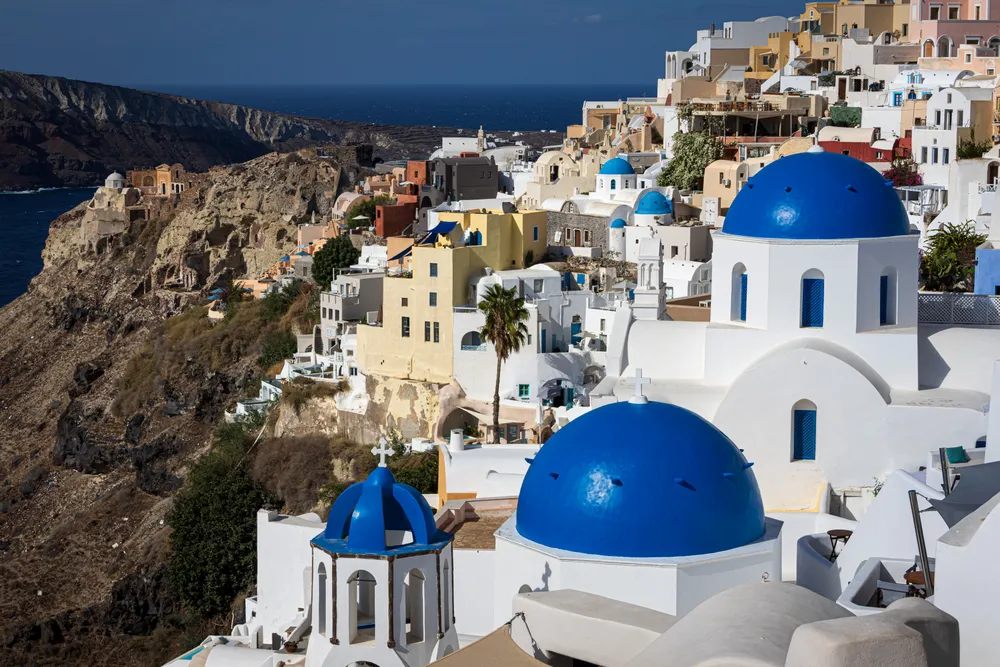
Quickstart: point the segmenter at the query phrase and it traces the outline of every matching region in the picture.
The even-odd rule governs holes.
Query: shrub
[[[832,125],[840,127],[860,127],[861,121],[861,107],[834,106],[830,108],[830,118]]]
[[[674,157],[658,176],[657,185],[661,187],[671,186],[684,190],[698,190],[702,189],[705,170],[710,163],[721,158],[723,154],[723,146],[719,139],[708,131],[689,133],[678,133],[674,135]]]
[[[268,368],[277,363],[294,355],[297,351],[297,341],[296,336],[287,330],[280,330],[269,333],[265,338],[262,343],[260,356],[258,358],[258,365],[263,368]]]
[[[345,216],[345,222],[349,228],[369,227],[374,225],[376,214],[376,207],[380,205],[392,205],[396,203],[395,198],[384,194],[380,194],[370,199],[362,201],[356,204],[349,209]],[[367,220],[353,220],[359,216],[364,216]]]
[[[980,158],[993,147],[992,141],[986,140],[979,142],[976,141],[974,127],[970,132],[970,136],[968,140],[962,139],[959,140],[956,151],[958,159],[976,159]]]
[[[323,289],[328,289],[333,278],[334,270],[348,267],[357,262],[360,256],[360,251],[353,246],[349,235],[343,234],[337,238],[327,241],[321,249],[314,254],[311,274],[316,283]]]
[[[883,175],[886,180],[892,182],[894,187],[913,186],[922,185],[922,177],[918,170],[917,166],[907,153],[898,157],[893,159],[892,166]]]
[[[306,378],[299,377],[289,383],[285,383],[282,393],[282,402],[292,406],[296,414],[299,415],[302,407],[311,400],[318,398],[333,398],[349,389],[349,384],[345,378],[335,384],[324,382],[316,382]]]
[[[172,531],[169,573],[171,581],[185,605],[203,618],[228,610],[236,596],[250,588],[256,580],[256,511],[276,500],[252,480],[244,463],[261,425],[261,419],[255,418],[240,423],[222,425],[217,429],[211,450],[193,466],[167,518]]]
[[[925,284],[925,288],[932,291],[973,291],[974,285],[976,248],[986,240],[987,236],[976,232],[974,223],[970,221],[963,225],[945,223],[938,230],[928,237],[927,243],[928,249],[921,259],[920,274]]]

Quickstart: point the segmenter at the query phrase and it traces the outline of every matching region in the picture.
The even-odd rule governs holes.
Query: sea
[[[367,85],[311,86],[141,85],[131,86],[140,89],[248,106],[254,108],[309,117],[401,125],[422,125],[476,129],[481,125],[487,131],[565,130],[566,126],[580,122],[582,103],[586,100],[613,100],[656,95],[653,84],[512,85]],[[51,220],[93,195],[93,188],[48,190],[26,193],[0,193],[0,232],[4,241],[0,246],[0,308],[24,293],[30,281],[42,268],[41,254]]]

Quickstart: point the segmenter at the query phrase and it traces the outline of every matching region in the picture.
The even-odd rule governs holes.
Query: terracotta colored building
[[[393,205],[380,205],[376,207],[375,224],[376,235],[384,238],[402,235],[413,223],[417,216],[417,205],[415,201]]]

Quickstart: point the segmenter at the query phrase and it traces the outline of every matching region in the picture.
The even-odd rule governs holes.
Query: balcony
[[[487,344],[481,344],[479,345],[462,345],[461,348],[462,351],[487,351]]]
[[[978,187],[978,194],[991,193],[997,193],[997,184],[993,184],[987,184],[989,185],[979,184]]]
[[[918,294],[918,320],[920,324],[947,324],[981,326],[1000,326],[1000,296],[971,294],[967,293],[933,293],[923,292]]]

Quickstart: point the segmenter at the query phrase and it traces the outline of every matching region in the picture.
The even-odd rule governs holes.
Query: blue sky
[[[0,0],[0,69],[49,74],[116,84],[191,84],[488,83],[652,83],[663,74],[663,51],[689,47],[696,31],[713,23],[801,12],[802,0],[601,0],[426,0],[421,3],[405,0],[167,0],[156,2],[111,0]]]

